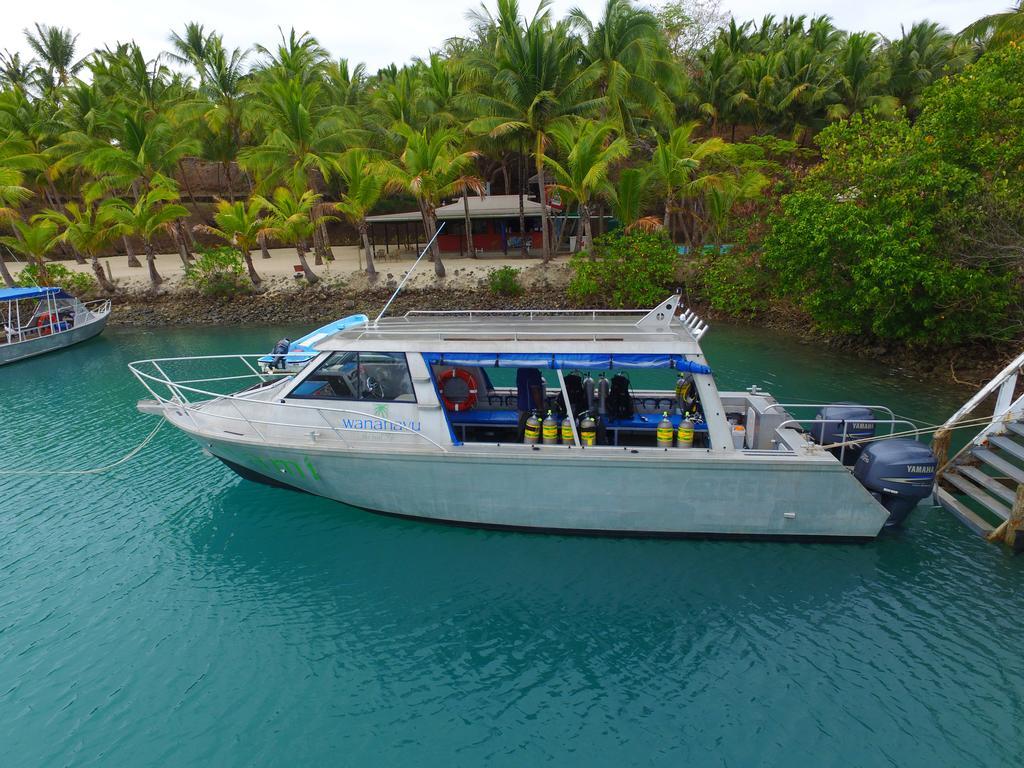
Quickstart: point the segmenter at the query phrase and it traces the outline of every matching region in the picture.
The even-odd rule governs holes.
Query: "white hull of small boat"
[[[30,338],[23,341],[0,345],[0,365],[11,363],[62,349],[90,339],[101,333],[105,328],[109,315],[109,308],[106,312],[97,314],[95,319],[66,331],[49,335]]]

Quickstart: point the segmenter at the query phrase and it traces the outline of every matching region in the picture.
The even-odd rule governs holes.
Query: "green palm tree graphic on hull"
[[[380,418],[387,419],[389,418],[389,412],[387,404],[380,404],[374,407],[374,415]]]

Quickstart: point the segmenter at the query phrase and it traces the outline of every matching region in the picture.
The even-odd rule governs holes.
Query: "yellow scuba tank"
[[[528,418],[525,425],[524,439],[524,443],[529,444],[538,444],[540,437],[541,423],[534,411]]]
[[[542,436],[543,444],[548,445],[557,445],[559,428],[558,422],[550,409],[542,423]]]
[[[679,413],[685,414],[689,407],[693,399],[693,388],[694,384],[692,376],[688,376],[680,373],[676,381],[675,390],[676,406],[679,410]]]
[[[595,420],[587,412],[580,421],[580,441],[583,446],[592,446],[596,445],[597,424]]]
[[[694,424],[688,416],[684,416],[678,427],[678,435],[677,446],[681,448],[692,448],[694,439]]]
[[[658,423],[656,433],[657,443],[657,447],[665,448],[669,448],[673,447],[674,426],[668,416],[668,412],[664,412],[662,420]]]
[[[568,416],[561,422],[561,442],[566,445],[573,445],[575,441],[574,440],[572,424],[572,419]]]

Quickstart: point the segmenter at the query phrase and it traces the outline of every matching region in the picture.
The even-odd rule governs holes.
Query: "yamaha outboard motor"
[[[875,435],[875,417],[871,409],[854,403],[842,403],[823,407],[818,412],[810,429],[810,436],[818,445],[826,445],[868,438]],[[863,446],[855,444],[829,450],[833,455],[842,459],[844,465],[853,466],[859,457]]]
[[[289,338],[281,338],[276,344],[271,354],[276,356],[271,366],[276,369],[283,370],[286,366],[286,356],[289,350],[291,342]]]
[[[919,501],[932,493],[937,463],[935,457],[927,446],[913,440],[904,438],[894,438],[871,443],[864,448],[853,470],[854,477],[863,484],[890,514],[885,527],[895,527],[901,525],[909,513]]]

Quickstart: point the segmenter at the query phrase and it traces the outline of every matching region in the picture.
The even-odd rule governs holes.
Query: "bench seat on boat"
[[[462,427],[473,426],[514,427],[518,426],[518,412],[513,410],[499,410],[475,409],[456,413],[451,411],[448,416],[452,425]],[[609,419],[605,427],[611,431],[635,431],[656,430],[661,418],[660,414],[635,414],[631,419]],[[707,432],[706,422],[699,422],[694,425],[694,432]],[[679,415],[669,415],[674,427],[676,429],[683,418]]]
[[[609,419],[605,428],[612,430],[656,430],[662,414],[649,413],[647,414],[635,414],[631,419]],[[670,414],[669,418],[674,428],[678,428],[683,416]],[[707,432],[707,422],[696,422],[694,426],[694,432]]]
[[[449,419],[453,425],[466,426],[505,426],[516,427],[518,423],[518,412],[514,410],[499,410],[475,409],[467,411],[449,413]]]

